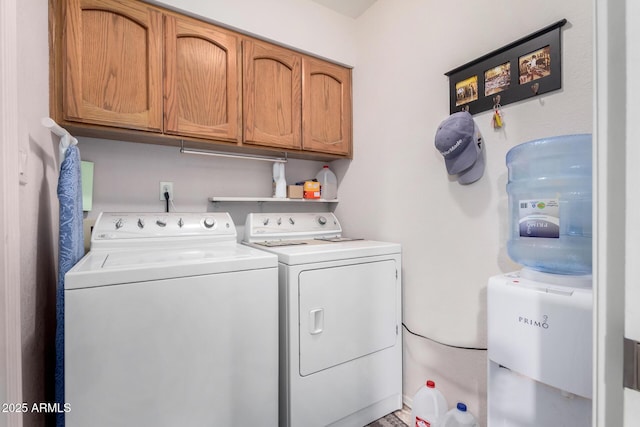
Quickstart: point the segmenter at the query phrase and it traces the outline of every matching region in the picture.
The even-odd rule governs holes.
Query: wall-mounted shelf
[[[337,199],[328,200],[322,199],[298,199],[284,198],[262,197],[210,197],[210,202],[275,202],[279,203],[286,202],[313,203],[337,203],[340,201]]]

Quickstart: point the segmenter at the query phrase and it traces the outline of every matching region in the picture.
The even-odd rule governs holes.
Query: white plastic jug
[[[273,197],[278,198],[286,198],[286,190],[285,169],[283,163],[273,163],[273,182],[274,192]]]
[[[463,403],[459,402],[456,407],[448,411],[443,418],[440,427],[479,427],[479,425],[474,417],[471,413],[467,412],[467,406]]]
[[[447,411],[448,405],[444,396],[439,390],[435,388],[435,382],[431,380],[427,380],[425,385],[418,390],[413,399],[411,415],[411,423],[410,427],[439,427],[443,418]]]
[[[324,165],[320,172],[316,176],[317,181],[319,182],[321,187],[320,191],[321,193],[320,195],[322,199],[328,200],[332,200],[337,198],[337,178],[335,174],[329,169],[328,165]]]

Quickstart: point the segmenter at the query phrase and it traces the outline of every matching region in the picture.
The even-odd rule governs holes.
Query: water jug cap
[[[427,380],[426,385],[426,387],[431,388],[435,388],[435,382],[431,380]]]
[[[328,165],[324,165],[323,168],[329,168],[329,166]]]
[[[467,408],[465,404],[461,402],[460,402],[458,403],[457,404],[457,409],[462,412],[466,412],[467,410]]]

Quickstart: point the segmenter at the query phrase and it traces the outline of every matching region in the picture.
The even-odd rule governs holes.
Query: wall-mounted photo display
[[[561,89],[561,27],[568,22],[564,19],[446,73],[449,78],[450,98],[450,113],[466,110],[473,114],[493,109],[497,104],[504,105],[556,90]]]

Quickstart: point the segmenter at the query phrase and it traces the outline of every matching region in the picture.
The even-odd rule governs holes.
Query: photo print
[[[509,88],[511,80],[510,61],[485,71],[484,76],[485,81],[484,83],[485,91],[484,95],[487,96],[503,91]]]
[[[478,76],[476,75],[456,83],[456,106],[458,106],[474,101],[478,99]]]
[[[548,76],[551,74],[551,66],[550,45],[543,48],[519,57],[518,61],[519,67],[519,83],[522,84]]]

